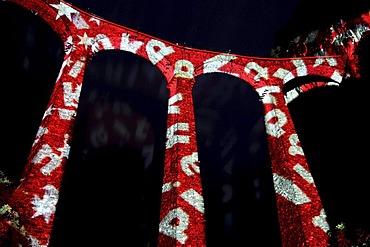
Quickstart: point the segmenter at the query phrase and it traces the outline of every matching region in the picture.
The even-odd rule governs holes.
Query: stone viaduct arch
[[[195,49],[171,43],[131,29],[110,22],[79,9],[63,1],[36,0],[30,1],[8,0],[35,13],[47,23],[60,37],[64,43],[65,51],[64,60],[52,94],[37,134],[19,185],[12,195],[9,204],[19,215],[24,227],[24,235],[36,246],[47,246],[52,228],[54,214],[66,162],[69,156],[70,146],[85,68],[94,55],[103,50],[121,50],[140,56],[149,61],[160,70],[166,79],[169,91],[166,140],[166,148],[159,230],[159,246],[206,246],[204,226],[204,208],[201,183],[199,173],[201,168],[198,157],[192,94],[192,89],[198,75],[212,73],[223,73],[239,78],[249,84],[260,96],[263,109],[269,149],[271,157],[274,187],[277,198],[278,214],[283,246],[327,246],[329,227],[321,201],[294,127],[287,105],[302,93],[311,89],[312,85],[302,85],[286,90],[282,89],[293,79],[298,77],[315,76],[326,78],[319,86],[340,84],[345,74],[346,56],[320,56],[285,58],[270,58],[252,57]]]

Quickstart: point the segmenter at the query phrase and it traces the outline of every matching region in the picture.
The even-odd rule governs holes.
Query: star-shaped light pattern
[[[56,21],[60,17],[64,15],[71,21],[72,21],[72,17],[71,14],[78,14],[79,12],[73,8],[66,4],[62,2],[58,4],[51,4],[51,6],[57,9],[58,9],[58,13],[56,17]]]
[[[93,38],[87,36],[86,32],[85,31],[84,36],[82,36],[78,35],[79,39],[80,37],[80,42],[77,44],[81,44],[85,45],[85,49],[87,49],[87,46],[91,46],[92,44],[92,42]]]
[[[32,203],[34,205],[33,209],[35,210],[35,214],[31,217],[34,218],[41,215],[44,216],[46,222],[49,223],[50,218],[53,213],[54,215],[55,209],[56,211],[56,206],[58,199],[58,191],[54,186],[50,185],[47,185],[43,188],[45,189],[45,193],[42,199],[41,199],[37,196],[34,197]]]

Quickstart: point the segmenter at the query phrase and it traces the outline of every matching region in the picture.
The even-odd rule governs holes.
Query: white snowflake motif
[[[50,218],[53,213],[54,215],[55,209],[56,211],[56,206],[58,199],[58,191],[54,186],[50,185],[47,185],[43,188],[45,189],[45,193],[42,199],[41,199],[37,196],[34,197],[32,203],[34,205],[33,209],[35,210],[35,214],[31,217],[34,218],[41,215],[44,216],[46,222],[49,223]]]
[[[80,42],[77,44],[81,44],[85,46],[85,48],[86,50],[88,46],[92,46],[93,42],[93,38],[92,38],[88,36],[87,37],[86,31],[83,36],[77,35],[80,39]]]

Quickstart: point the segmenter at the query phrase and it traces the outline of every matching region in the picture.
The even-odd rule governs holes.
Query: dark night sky
[[[275,46],[274,41],[276,32],[284,27],[294,11],[304,1],[285,0],[281,1],[267,0],[260,1],[250,0],[237,0],[232,2],[225,0],[212,1],[208,0],[202,1],[156,1],[146,0],[110,1],[108,5],[105,1],[85,1],[75,0],[70,2],[76,6],[89,11],[104,18],[120,24],[172,42],[196,48],[224,52],[228,51],[239,54],[253,56],[269,56],[269,50]]]
[[[94,58],[86,71],[70,158],[66,168],[66,175],[55,220],[55,227],[49,247],[97,246],[92,244],[107,241],[116,247],[131,241],[140,246],[156,246],[159,203],[166,125],[167,93],[163,76],[149,63],[131,55],[118,52],[103,52]],[[208,75],[199,77],[193,93],[199,153],[202,164],[202,178],[205,184],[204,194],[207,211],[208,246],[240,246],[241,242],[260,243],[270,247],[281,246],[280,241],[269,160],[262,119],[262,108],[255,93],[239,80],[225,75]],[[364,1],[351,1],[352,5],[339,4],[335,1],[326,2],[326,7],[319,4],[323,1],[291,0],[280,1],[266,0],[207,1],[96,0],[92,1],[76,0],[69,3],[108,20],[168,41],[195,48],[252,56],[269,57],[270,51],[279,44],[285,45],[296,35],[328,26],[342,18],[351,18],[366,8]],[[336,224],[342,220],[351,222],[355,226],[369,227],[368,214],[362,215],[368,205],[363,202],[363,194],[366,187],[365,146],[357,144],[363,137],[360,126],[365,127],[360,119],[366,100],[365,90],[358,90],[360,82],[352,81],[345,84],[345,89],[326,89],[309,93],[292,104],[291,111],[303,146],[332,221]],[[34,15],[1,1],[0,6],[1,27],[10,38],[1,42],[4,60],[9,62],[1,68],[6,82],[5,91],[17,96],[17,105],[10,104],[6,96],[1,98],[6,116],[4,137],[9,143],[1,152],[8,175],[17,180],[33,140],[63,58],[61,41]],[[137,138],[126,139],[126,134],[115,129],[116,123],[126,126],[129,132],[134,131],[132,119],[149,125],[151,131],[144,140]]]

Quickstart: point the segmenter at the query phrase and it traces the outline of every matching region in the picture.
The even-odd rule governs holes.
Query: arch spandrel
[[[38,0],[30,1],[10,0],[40,15],[65,41],[66,55],[51,98],[40,127],[46,131],[37,136],[37,145],[32,147],[31,156],[26,168],[27,172],[20,185],[15,191],[10,203],[19,214],[29,238],[41,245],[47,245],[49,239],[64,167],[69,154],[72,130],[79,99],[85,67],[94,54],[102,50],[124,50],[135,54],[148,60],[161,71],[167,80],[170,93],[168,107],[167,137],[164,182],[162,196],[161,221],[159,227],[159,245],[168,246],[192,245],[197,246],[205,246],[204,217],[204,209],[199,172],[192,97],[191,91],[196,75],[211,73],[224,73],[238,77],[253,87],[259,95],[263,104],[268,141],[272,163],[272,167],[283,245],[325,246],[328,239],[328,229],[323,208],[309,171],[304,155],[300,150],[298,141],[283,92],[283,85],[292,78],[312,74],[327,77],[339,83],[344,74],[344,58],[337,56],[293,58],[259,58],[194,49],[177,45],[110,22],[78,9],[63,1],[46,1]],[[48,163],[48,158],[54,161]],[[49,201],[45,198],[54,198]]]

